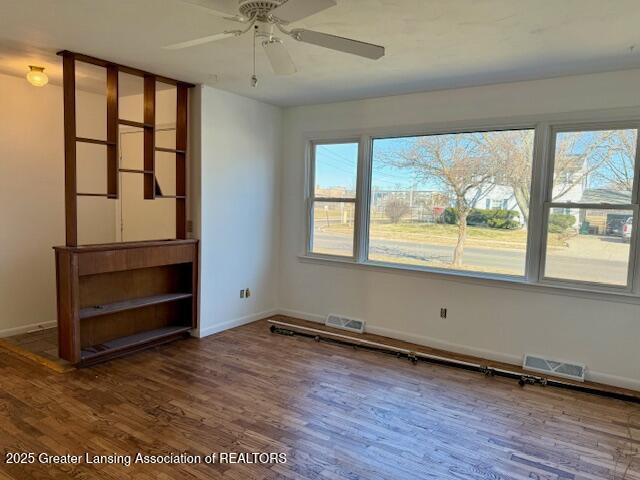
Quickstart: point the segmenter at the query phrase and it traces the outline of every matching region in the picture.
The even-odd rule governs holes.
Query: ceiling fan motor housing
[[[239,0],[239,10],[242,16],[246,18],[254,18],[260,21],[268,21],[268,16],[271,11],[286,2],[284,0]]]

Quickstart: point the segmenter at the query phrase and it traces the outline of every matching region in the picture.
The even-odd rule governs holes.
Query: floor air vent
[[[537,355],[525,354],[523,365],[524,369],[548,374],[560,377],[567,378],[583,382],[585,379],[585,365],[549,359]]]
[[[363,333],[364,329],[365,322],[361,320],[354,319],[343,317],[337,315],[329,314],[326,319],[325,325],[332,327],[356,332]]]

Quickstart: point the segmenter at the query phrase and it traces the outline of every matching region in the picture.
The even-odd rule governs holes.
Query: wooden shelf
[[[100,197],[111,198],[114,197],[106,193],[93,193],[79,192],[75,195],[79,196],[94,197]]]
[[[76,142],[95,144],[100,145],[111,146],[115,146],[116,142],[104,140],[95,139],[82,137],[76,137]]]
[[[86,307],[79,310],[79,318],[84,319],[140,308],[184,299],[193,297],[191,293],[175,293],[173,294],[165,294],[133,299],[107,304],[90,307]]]
[[[186,196],[180,195],[156,195],[155,199],[156,198],[175,199],[186,199]]]
[[[187,152],[184,150],[175,149],[160,147],[155,147],[155,150],[158,152],[172,153],[179,154],[184,154]]]
[[[152,345],[159,345],[170,341],[178,337],[184,336],[191,330],[191,326],[169,326],[114,339],[97,345],[86,347],[81,350],[81,362],[84,366],[104,360],[108,357],[114,357],[126,352],[131,352],[147,348]]]
[[[155,125],[147,123],[128,120],[123,119],[119,119],[118,122],[120,125],[124,125],[139,128],[154,129]]]
[[[121,169],[123,168],[119,169],[119,172],[126,173],[130,173],[149,174],[153,174],[154,172],[149,170],[131,169]]]

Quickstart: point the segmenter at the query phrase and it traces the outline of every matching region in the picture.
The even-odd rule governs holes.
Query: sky
[[[357,163],[358,143],[346,143],[344,144],[318,145],[316,149],[316,185],[323,188],[332,187],[345,187],[354,191],[357,177]],[[395,138],[375,139],[373,143],[373,157],[372,190],[407,190],[413,188],[420,190],[442,190],[442,185],[434,181],[428,184],[416,182],[414,173],[409,169],[401,169],[386,165],[380,161],[381,154],[406,147],[407,142],[421,137],[411,137],[407,138]],[[595,133],[591,132],[570,133],[558,133],[557,143],[564,139],[571,139],[571,149],[568,153],[578,155],[584,153],[586,147],[595,137]],[[590,175],[588,188],[603,188],[602,175]],[[623,163],[632,164],[634,160],[618,154],[614,161],[619,165]],[[625,134],[631,134],[634,141],[636,132],[628,129]]]
[[[316,185],[322,187],[343,186],[355,190],[357,163],[358,144],[353,142],[348,144],[318,145],[316,149]],[[409,189],[414,181],[414,176],[408,171],[380,165],[380,162],[374,162],[373,187],[384,190]],[[381,149],[387,150],[399,147],[404,141],[397,139],[382,139],[374,141],[374,160],[377,152]]]

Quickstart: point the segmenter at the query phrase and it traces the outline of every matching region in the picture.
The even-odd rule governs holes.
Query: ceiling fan
[[[295,66],[281,39],[274,34],[279,32],[298,41],[375,60],[385,55],[384,47],[347,38],[299,28],[288,30],[288,25],[336,5],[336,0],[181,0],[186,3],[204,8],[209,12],[230,21],[242,24],[242,28],[225,31],[200,38],[166,46],[165,49],[177,50],[241,35],[253,30],[254,38],[254,73],[252,77],[252,86],[257,86],[257,78],[255,74],[255,44],[260,40],[274,72],[278,75],[290,75],[297,71]]]

